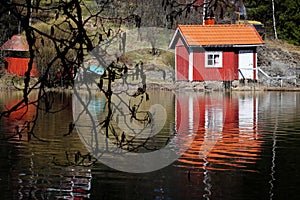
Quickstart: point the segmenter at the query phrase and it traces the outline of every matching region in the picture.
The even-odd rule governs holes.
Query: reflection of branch
[[[99,90],[104,94],[106,99],[105,108],[105,117],[97,125],[93,119],[92,115],[88,114],[94,127],[93,129],[95,133],[97,132],[95,128],[99,125],[101,130],[103,130],[107,139],[113,140],[115,144],[119,147],[127,149],[129,151],[138,151],[142,148],[149,151],[158,149],[156,147],[152,148],[148,147],[147,145],[151,137],[141,140],[140,136],[145,128],[151,124],[153,117],[149,111],[141,110],[141,106],[144,102],[149,100],[149,96],[146,90],[146,77],[144,70],[143,61],[136,64],[134,69],[130,69],[124,64],[120,64],[117,62],[113,62],[105,69],[105,73],[98,78],[100,78],[97,84]],[[119,113],[120,113],[126,126],[133,136],[127,136],[125,132],[121,130],[117,127],[119,122]],[[125,90],[113,92],[113,87],[112,83],[117,80],[122,80],[125,88],[130,88],[130,90],[125,89]],[[78,97],[83,109],[76,120],[84,113],[89,113],[88,106],[90,103],[91,99],[84,103],[81,98]],[[133,129],[132,124],[137,122],[141,126],[141,130],[137,130]],[[131,76],[137,81],[130,82],[126,79]],[[111,97],[117,98],[119,103],[115,104]],[[130,92],[133,87],[137,88],[134,93]],[[118,113],[115,123],[113,121],[113,117]],[[122,107],[128,109],[129,114],[125,114],[127,110],[123,110]],[[124,98],[124,94],[129,97],[128,101]],[[125,120],[127,115],[131,121]],[[89,82],[94,81],[89,78]],[[90,95],[92,91],[88,91]],[[96,77],[92,78],[96,80]],[[94,141],[97,141],[96,137]],[[87,88],[89,90],[88,85]]]
[[[72,133],[75,126],[75,123],[71,122],[70,121],[68,128],[68,133],[67,133],[62,136],[67,136],[71,134]]]
[[[140,122],[144,122],[144,126],[146,127],[147,125],[151,123],[151,121],[150,112],[140,111],[138,111],[140,107],[143,102],[144,99],[142,95],[141,97],[140,95],[144,94],[145,91],[142,92],[138,94],[140,97],[140,100],[138,104],[133,104],[135,105],[131,106],[130,107],[131,101],[129,101],[129,105],[128,108],[130,112],[131,116],[131,122],[133,119]],[[143,118],[139,118],[137,117],[137,113],[145,113],[144,117]],[[135,97],[136,97],[136,95],[132,96]],[[140,89],[139,87],[138,90]]]
[[[65,151],[65,155],[67,162],[65,163],[61,163],[57,161],[55,157],[53,157],[52,162],[53,163],[58,166],[80,166],[89,167],[93,165],[97,162],[97,159],[93,158],[89,153],[82,155],[80,151],[76,151],[74,155],[71,155],[73,157],[70,157],[70,153],[71,152]]]
[[[45,142],[49,142],[49,141],[42,139],[36,136],[33,132],[30,126],[30,123],[32,122],[26,121],[25,121],[21,128],[19,125],[16,125],[14,128],[14,134],[7,137],[4,137],[0,139],[1,140],[9,140],[17,137],[20,140],[22,140],[24,134],[27,134],[27,138],[28,142],[31,141],[32,137],[36,138],[38,141]]]

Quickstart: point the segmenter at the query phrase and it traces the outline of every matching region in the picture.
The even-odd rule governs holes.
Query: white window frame
[[[209,51],[205,52],[205,67],[208,68],[222,68],[223,65],[222,64],[223,59],[222,58],[222,53],[223,55],[222,51]]]

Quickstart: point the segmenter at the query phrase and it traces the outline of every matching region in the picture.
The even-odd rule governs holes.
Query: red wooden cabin
[[[26,71],[28,70],[28,64],[30,59],[28,55],[29,47],[25,37],[24,37],[20,35],[14,35],[13,37],[6,42],[1,46],[1,50],[6,52],[4,60],[8,63],[6,68],[7,72],[20,76],[24,76]],[[33,63],[32,69],[30,73],[30,76],[38,76],[38,71],[35,63]]]
[[[169,46],[170,49],[175,49],[175,62],[176,80],[195,81],[231,81],[241,79],[251,79],[256,80],[257,76],[257,47],[264,45],[264,42],[257,31],[254,26],[250,25],[230,24],[221,24],[219,25],[178,25],[174,35]]]

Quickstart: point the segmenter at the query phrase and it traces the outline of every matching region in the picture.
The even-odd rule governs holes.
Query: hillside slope
[[[283,80],[284,86],[300,86],[300,46],[292,45],[281,40],[273,40],[267,39],[265,46],[258,49],[258,66],[267,74],[271,77],[283,77],[284,82]],[[267,83],[271,86],[278,86],[279,82],[274,79],[268,82],[271,79],[269,79],[260,73],[259,76],[263,84],[269,82]]]

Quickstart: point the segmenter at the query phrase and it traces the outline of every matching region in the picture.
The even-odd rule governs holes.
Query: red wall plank
[[[201,52],[194,52],[193,67],[194,80],[197,81],[203,81],[205,76],[204,72],[206,71],[204,71],[205,59],[205,53]]]
[[[30,59],[28,58],[18,58],[6,57],[5,60],[8,64],[7,72],[20,76],[24,76],[26,71],[28,70],[28,64]],[[33,76],[38,76],[38,72],[37,68],[35,64],[33,64],[32,69],[30,75]]]
[[[176,80],[188,80],[188,76],[189,60],[188,61],[189,55],[187,49],[183,45],[181,46],[176,46]]]
[[[194,52],[194,57],[193,61],[194,67],[194,80],[197,81],[223,81],[223,80],[227,81],[236,80],[238,79],[238,75],[237,56],[235,52],[228,52],[224,51],[223,54],[222,59],[223,67],[221,68],[206,68],[205,65],[205,52]]]

